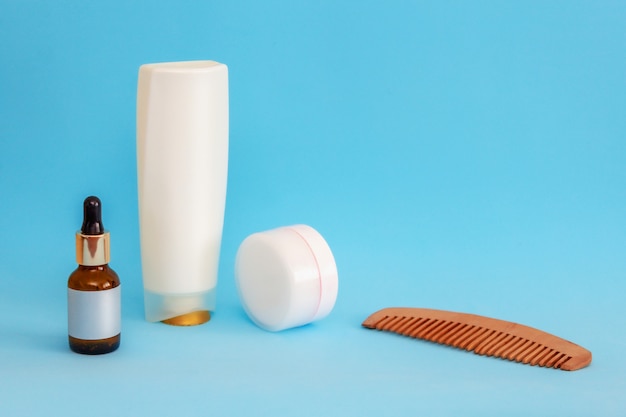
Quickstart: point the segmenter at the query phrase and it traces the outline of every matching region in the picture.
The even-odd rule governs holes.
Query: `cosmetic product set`
[[[147,321],[183,326],[198,325],[209,321],[214,308],[227,186],[229,124],[228,103],[228,67],[213,60],[143,64],[139,70],[137,97],[137,152],[139,224],[145,315]],[[331,250],[322,236],[310,226],[295,225],[253,234],[244,240],[237,254],[235,272],[238,291],[245,310],[254,323],[268,331],[278,331],[307,324],[327,316],[334,307],[338,288],[337,268]],[[77,256],[79,267],[68,282],[68,330],[71,349],[78,353],[99,354],[114,351],[120,345],[121,289],[119,278],[109,267],[109,236],[102,226],[100,201],[96,196],[85,199],[85,218],[82,229],[77,235]]]
[[[138,203],[145,316],[147,321],[183,326],[198,325],[209,321],[214,309],[227,186],[229,123],[228,104],[228,67],[212,60],[143,64],[139,70],[137,97],[137,147]],[[251,320],[262,329],[275,332],[305,325],[323,319],[333,310],[338,292],[338,276],[334,257],[326,241],[315,229],[306,225],[291,225],[249,235],[240,245],[235,258],[235,281],[243,308]],[[580,369],[591,363],[591,352],[566,340],[527,326],[470,314],[418,308],[387,308],[374,313],[361,324],[366,328],[382,330],[527,364],[570,370]],[[77,353],[102,354],[117,350],[121,339],[121,285],[118,276],[109,266],[109,234],[102,224],[102,201],[92,196],[84,200],[84,221],[76,237],[77,268],[68,280],[68,331],[70,348]]]

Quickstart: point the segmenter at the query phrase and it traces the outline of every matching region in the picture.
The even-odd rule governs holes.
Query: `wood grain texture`
[[[507,321],[471,314],[420,308],[385,308],[370,315],[362,324],[366,328],[392,332],[411,337],[472,351],[477,354],[496,357],[522,363],[571,371],[580,369],[590,364],[593,355],[587,349],[561,338],[531,327]]]

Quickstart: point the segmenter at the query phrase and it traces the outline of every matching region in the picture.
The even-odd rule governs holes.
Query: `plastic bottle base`
[[[200,311],[196,311],[164,320],[161,322],[169,325],[180,326],[190,326],[199,325],[205,323],[209,321],[211,317],[210,312],[205,310]]]

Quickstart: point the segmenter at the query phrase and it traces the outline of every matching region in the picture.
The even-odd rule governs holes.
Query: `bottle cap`
[[[110,237],[109,232],[104,229],[101,213],[102,205],[100,199],[94,196],[90,196],[85,199],[83,205],[83,221],[81,230],[76,233],[76,260],[79,265],[90,266],[96,266],[108,264],[110,260]]]
[[[334,257],[324,238],[312,227],[304,225],[295,225],[275,229],[250,235],[240,244],[235,263],[235,275],[240,298],[246,312],[252,321],[265,330],[277,331],[300,326],[322,319],[330,313],[335,303],[338,290],[338,276]]]

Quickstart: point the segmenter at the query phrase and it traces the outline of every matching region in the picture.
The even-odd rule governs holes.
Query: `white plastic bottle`
[[[226,193],[228,156],[228,70],[226,65],[212,61],[188,61],[141,65],[139,72],[137,102],[137,152],[140,237],[146,320],[153,322],[160,321],[177,325],[195,325],[208,321],[214,308]]]

